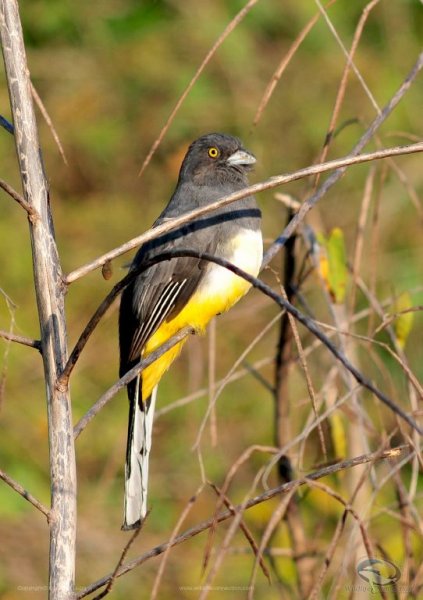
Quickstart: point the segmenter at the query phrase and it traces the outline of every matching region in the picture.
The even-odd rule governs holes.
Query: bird
[[[188,250],[206,253],[225,259],[253,276],[259,273],[263,255],[263,245],[261,229],[261,212],[254,197],[250,195],[195,219],[142,245],[136,254],[129,268],[129,273],[137,268],[138,273],[122,292],[119,315],[120,378],[184,327],[189,327],[199,334],[203,334],[211,319],[232,307],[251,287],[250,283],[222,266],[198,257],[177,257],[157,263],[139,272],[148,261],[166,251],[175,250]],[[255,156],[245,148],[237,137],[221,133],[209,133],[195,140],[189,147],[181,165],[176,187],[167,205],[153,225],[153,229],[163,223],[199,207],[204,207],[221,198],[248,186],[248,173],[256,162]],[[124,519],[121,530],[130,530],[140,527],[147,513],[147,488],[154,412],[159,381],[181,351],[185,338],[157,359],[128,384],[129,413],[125,473]]]

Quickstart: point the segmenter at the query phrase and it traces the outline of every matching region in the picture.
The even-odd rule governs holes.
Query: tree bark
[[[24,197],[33,210],[28,214],[32,251],[34,278],[41,335],[41,344],[46,386],[49,436],[51,491],[49,597],[53,600],[68,600],[74,597],[75,534],[76,530],[76,479],[75,458],[69,390],[67,386],[57,386],[57,380],[67,360],[67,341],[64,302],[65,291],[50,211],[48,187],[44,173],[32,100],[30,83],[17,0],[0,0],[0,34],[15,131],[15,141]]]

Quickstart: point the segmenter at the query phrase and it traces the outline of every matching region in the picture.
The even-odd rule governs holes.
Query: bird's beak
[[[244,150],[239,150],[234,153],[227,158],[227,163],[232,166],[250,166],[256,163],[256,158],[250,153]]]

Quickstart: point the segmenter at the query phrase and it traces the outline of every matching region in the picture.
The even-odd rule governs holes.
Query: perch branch
[[[253,194],[278,187],[303,178],[321,173],[354,165],[395,156],[404,155],[423,151],[423,141],[413,144],[388,148],[368,153],[336,159],[320,164],[314,165],[286,174],[274,176],[263,182],[255,184],[220,199],[204,207],[188,212],[181,216],[168,221],[132,239],[118,247],[104,254],[92,261],[74,270],[64,277],[64,283],[69,284],[79,279],[92,271],[102,267],[107,261],[111,261],[141,245],[171,231],[192,220],[212,212],[221,207]],[[313,197],[303,205],[300,210],[275,243],[271,248],[277,245],[276,251],[272,250],[270,258],[263,263],[264,267],[276,253],[279,247],[284,243],[288,232],[289,236],[311,207],[304,209],[305,205],[311,202]],[[283,243],[279,241],[283,236]],[[339,174],[336,181],[340,178]],[[300,215],[301,211],[305,213]]]
[[[181,330],[153,352],[152,352],[144,359],[139,362],[100,397],[99,399],[79,421],[74,428],[74,436],[76,439],[89,423],[98,413],[117,393],[121,389],[134,379],[137,375],[170,349],[181,341],[190,334],[194,332],[193,328],[186,327]]]
[[[377,388],[366,378],[362,374],[347,358],[342,351],[337,348],[321,330],[313,319],[308,317],[277,293],[259,279],[240,269],[225,259],[218,257],[209,254],[191,250],[175,250],[166,252],[155,258],[154,262],[157,262],[179,257],[191,257],[209,261],[224,267],[243,278],[256,288],[272,299],[282,308],[288,312],[326,346],[326,347],[341,363],[353,376],[359,384],[366,388],[421,435],[423,435],[423,429],[399,406]]]

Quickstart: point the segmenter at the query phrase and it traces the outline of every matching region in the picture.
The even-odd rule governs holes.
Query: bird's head
[[[193,181],[197,185],[214,185],[218,183],[232,183],[237,184],[241,187],[248,185],[247,173],[253,166],[256,160],[253,154],[243,148],[241,141],[235,137],[219,133],[211,133],[201,137],[191,144],[183,161],[179,176],[180,182]]]

